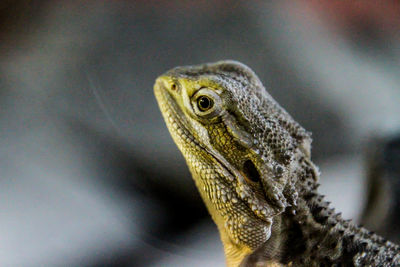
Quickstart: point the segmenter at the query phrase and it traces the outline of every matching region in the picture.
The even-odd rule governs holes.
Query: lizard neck
[[[295,266],[311,266],[325,264],[324,266],[330,266],[333,264],[340,264],[353,266],[378,266],[383,263],[393,262],[393,264],[398,263],[400,248],[396,245],[387,241],[371,232],[350,222],[343,219],[340,214],[335,213],[333,209],[329,208],[329,203],[324,201],[323,196],[314,191],[306,193],[300,197],[296,209],[288,208],[281,216],[281,235],[285,237],[282,241],[280,255],[280,262],[287,264],[291,263]]]

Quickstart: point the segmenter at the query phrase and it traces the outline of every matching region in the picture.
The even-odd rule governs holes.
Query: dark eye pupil
[[[201,111],[205,111],[211,108],[212,108],[213,104],[212,98],[211,100],[209,97],[205,96],[201,96],[198,100],[198,106]]]

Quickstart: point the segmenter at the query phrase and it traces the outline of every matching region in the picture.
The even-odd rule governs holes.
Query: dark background
[[[157,75],[177,65],[195,64],[225,59],[235,59],[247,64],[257,73],[272,96],[297,120],[308,130],[313,132],[313,157],[321,170],[321,189],[344,216],[360,222],[367,198],[371,148],[375,144],[385,144],[397,136],[400,125],[400,6],[397,1],[277,1],[273,3],[260,1],[45,1],[3,0],[0,4],[0,266],[224,266],[224,257],[218,234],[201,201],[182,157],[170,138],[154,98],[152,86]],[[372,217],[375,229],[379,229],[379,223]],[[396,167],[399,160],[390,161]]]

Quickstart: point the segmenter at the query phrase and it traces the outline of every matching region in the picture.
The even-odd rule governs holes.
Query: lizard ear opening
[[[245,175],[246,178],[250,181],[254,183],[258,183],[260,180],[260,175],[257,169],[254,164],[251,160],[246,160],[244,163],[243,167],[243,171]]]

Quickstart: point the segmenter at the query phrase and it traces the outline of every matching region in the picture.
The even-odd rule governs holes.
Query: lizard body
[[[334,211],[318,192],[319,171],[311,160],[311,137],[267,92],[257,76],[250,68],[238,62],[232,61],[221,61],[214,63],[174,68],[157,79],[154,88],[158,103],[172,137],[185,158],[199,192],[219,230],[225,253],[228,266],[400,266],[400,247],[344,219]]]

